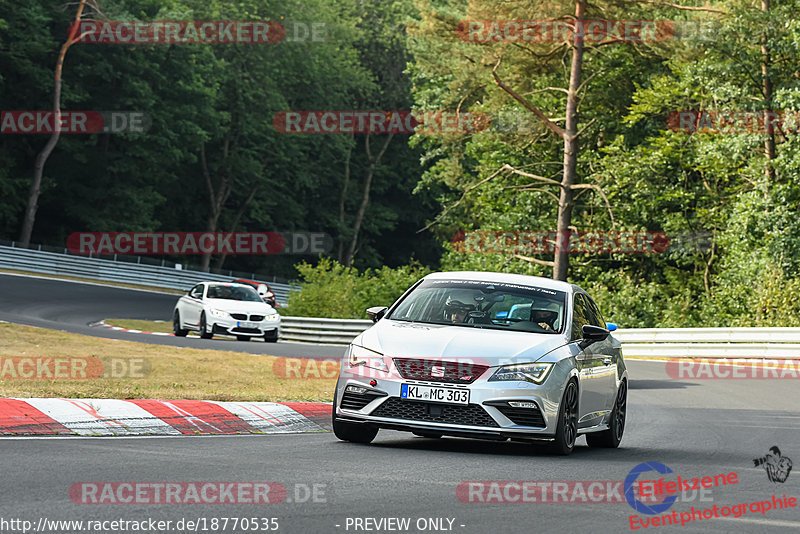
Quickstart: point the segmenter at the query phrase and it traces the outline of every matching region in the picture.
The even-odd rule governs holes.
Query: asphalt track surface
[[[643,462],[660,462],[673,470],[665,479],[705,477],[736,472],[738,483],[714,490],[706,496],[686,494],[667,513],[736,505],[768,500],[774,495],[800,498],[800,474],[797,467],[784,483],[770,482],[763,468],[753,466],[753,458],[764,456],[773,445],[796,463],[800,458],[800,392],[796,379],[750,380],[670,379],[663,363],[631,361],[628,423],[621,448],[612,450],[589,449],[581,437],[571,457],[555,457],[529,444],[474,441],[455,438],[433,440],[385,430],[368,446],[339,442],[330,433],[285,435],[125,438],[0,438],[0,452],[5,483],[0,486],[0,527],[5,531],[1,520],[93,520],[154,520],[205,519],[209,529],[198,532],[234,532],[210,527],[212,518],[237,517],[278,518],[279,532],[302,533],[377,532],[433,532],[415,528],[418,518],[452,518],[452,532],[472,533],[631,532],[630,515],[639,515],[625,502],[492,503],[462,502],[455,491],[464,481],[623,481],[631,470]],[[77,504],[69,498],[69,488],[77,482],[129,482],[225,481],[278,482],[288,488],[288,501],[270,505],[196,504]],[[38,300],[31,298],[30,285],[18,291],[29,296],[27,306],[8,310],[8,281],[0,277],[3,320],[78,329],[98,317],[92,311],[90,292],[78,307],[64,298],[55,285],[42,285]],[[782,510],[750,511],[740,518],[706,519],[679,526],[649,527],[638,532],[787,532],[800,530],[800,507]],[[410,518],[409,530],[354,529],[354,518]],[[161,318],[134,304],[140,299],[157,303],[148,293],[118,297],[117,317],[129,305],[140,313],[129,318]],[[295,491],[302,497],[313,484],[318,484],[317,502],[297,502]],[[161,301],[168,313],[173,297]],[[47,530],[66,533],[74,529]],[[174,526],[166,532],[180,532]]]
[[[5,274],[0,273],[0,320],[98,337],[172,346],[297,357],[339,357],[344,353],[341,347],[282,342],[266,343],[260,340],[242,342],[224,338],[205,340],[195,336],[182,338],[131,333],[91,325],[108,318],[171,321],[173,310],[179,295],[79,282]]]

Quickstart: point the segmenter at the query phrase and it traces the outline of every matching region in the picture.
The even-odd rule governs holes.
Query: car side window
[[[583,338],[582,329],[583,325],[591,324],[591,314],[586,302],[581,294],[575,294],[573,298],[573,312],[571,332],[571,341],[578,340]]]
[[[600,312],[598,307],[591,297],[584,295],[590,310],[592,312],[593,318],[592,324],[600,327],[605,328],[606,326],[603,316]]]
[[[203,291],[203,285],[199,284],[192,289],[190,293],[190,297],[198,299],[202,299]]]

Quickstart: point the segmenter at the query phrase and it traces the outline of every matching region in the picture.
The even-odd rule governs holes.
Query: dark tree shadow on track
[[[631,380],[630,382],[629,389],[634,390],[644,390],[667,389],[684,389],[691,386],[699,386],[700,384],[688,382],[683,382],[675,380],[668,380],[646,379],[644,380]]]

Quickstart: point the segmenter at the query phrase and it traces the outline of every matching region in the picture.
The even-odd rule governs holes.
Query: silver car
[[[342,361],[334,398],[332,420],[335,435],[342,440],[369,444],[381,428],[411,432],[419,436],[439,438],[445,435],[487,439],[545,441],[557,454],[570,454],[578,436],[585,433],[589,447],[618,447],[625,427],[628,376],[619,342],[608,334],[617,326],[606,324],[596,304],[584,290],[573,284],[531,276],[483,272],[432,273],[419,281],[391,306],[366,310],[376,324],[354,339]]]

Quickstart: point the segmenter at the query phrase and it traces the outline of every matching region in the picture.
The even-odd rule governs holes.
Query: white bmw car
[[[274,308],[265,303],[254,288],[246,284],[205,282],[196,285],[177,301],[173,314],[173,331],[176,336],[186,336],[189,331],[197,331],[203,339],[211,339],[215,334],[236,336],[239,341],[248,341],[252,337],[259,337],[268,342],[277,342],[280,332],[280,317]]]
[[[367,309],[376,324],[354,339],[343,359],[334,397],[332,420],[335,436],[346,441],[370,443],[381,428],[407,431],[423,437],[439,438],[445,435],[500,440],[546,441],[558,454],[570,454],[579,435],[585,434],[589,447],[618,447],[626,421],[628,375],[619,342],[608,334],[617,327],[605,322],[595,302],[577,285],[531,276],[481,272],[432,273],[418,282],[391,306]]]

